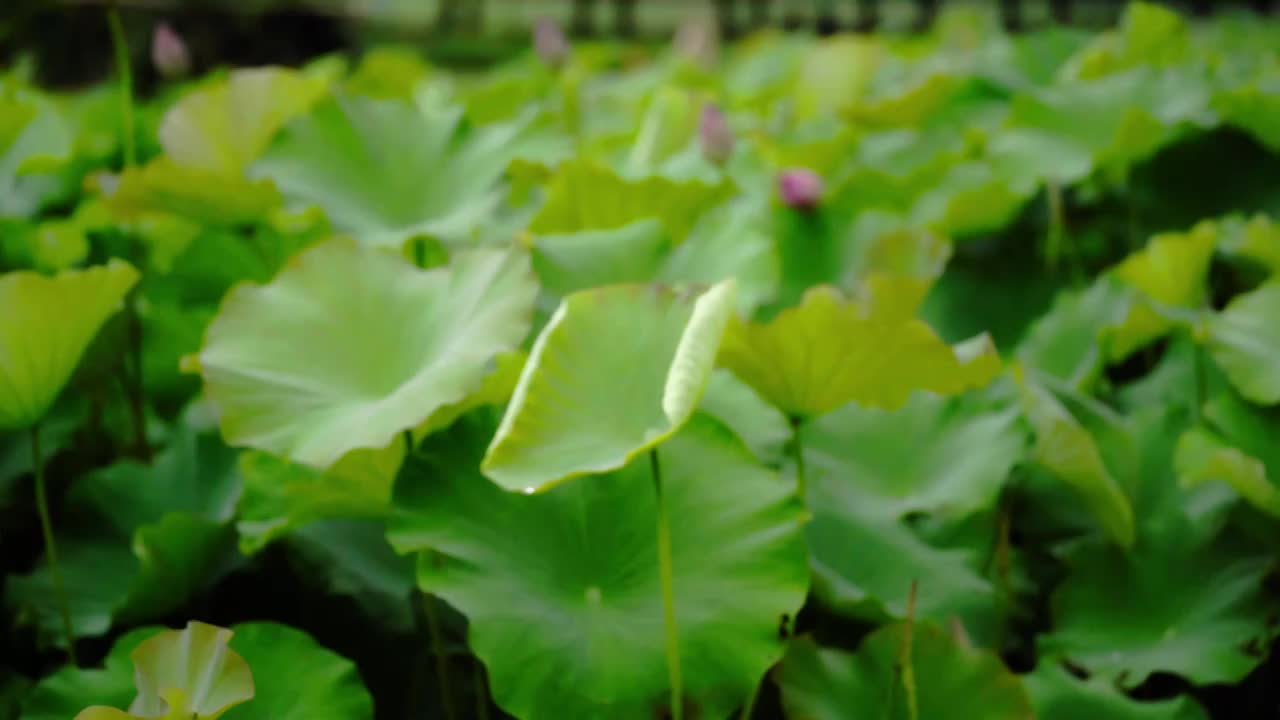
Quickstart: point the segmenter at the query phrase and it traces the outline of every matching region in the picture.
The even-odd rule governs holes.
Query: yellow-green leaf
[[[37,423],[45,414],[71,375],[84,351],[107,319],[119,309],[124,297],[137,281],[139,273],[124,261],[112,260],[109,264],[78,271],[66,271],[50,277],[33,272],[21,271],[0,276],[0,375],[0,430],[25,429]]]
[[[917,299],[908,287],[901,293],[890,293],[886,284],[867,306],[846,299],[834,288],[823,286],[808,290],[800,306],[785,310],[768,323],[732,322],[721,349],[720,361],[777,407],[793,416],[816,416],[852,402],[889,409],[900,407],[915,389],[951,395],[987,384],[1000,369],[1000,360],[985,334],[954,348],[946,344],[927,324],[901,311],[897,304]]]

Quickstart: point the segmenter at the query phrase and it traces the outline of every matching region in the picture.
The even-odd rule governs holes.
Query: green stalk
[[[459,720],[454,707],[449,676],[449,671],[443,636],[432,596],[425,593],[422,595],[424,611],[432,646],[432,652],[435,658],[441,703],[447,720]]]
[[[123,127],[123,140],[124,164],[126,168],[136,165],[135,128],[132,100],[132,77],[128,47],[117,6],[113,4],[108,12],[108,19],[114,52],[116,68],[120,83],[120,108]]]
[[[670,531],[664,495],[660,463],[657,448],[652,448],[649,453],[657,507],[657,539],[664,613],[666,656],[670,689],[670,720],[683,720],[683,697],[679,637],[675,610]]]
[[[125,170],[136,165],[137,157],[133,100],[133,83],[129,50],[118,8],[114,3],[109,9],[107,18],[111,36],[116,70],[120,84],[119,102],[122,125],[122,136],[123,166]],[[137,287],[130,292],[126,305],[129,347],[132,358],[133,381],[127,392],[134,429],[137,451],[143,460],[150,460],[151,453],[146,434],[146,403],[144,385],[142,353],[142,327],[137,305]],[[142,255],[141,248],[137,248],[137,254]]]
[[[802,503],[806,500],[807,476],[800,430],[803,419],[799,416],[790,416],[789,421],[792,431],[790,446],[793,461],[796,467],[796,492]]]
[[[62,619],[69,657],[73,666],[79,665],[74,646],[74,637],[69,605],[58,559],[50,512],[48,504],[44,469],[38,425],[33,425],[30,432],[32,459],[35,478],[35,491],[37,508],[41,526],[45,550]]]

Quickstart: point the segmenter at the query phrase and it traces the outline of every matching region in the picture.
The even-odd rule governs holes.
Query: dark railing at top
[[[722,32],[728,38],[763,27],[804,28],[827,34],[843,31],[869,32],[881,29],[887,5],[915,5],[912,30],[926,30],[937,17],[945,0],[807,0],[812,12],[800,14],[794,10],[805,2],[773,0],[710,0]],[[640,35],[637,13],[640,3],[680,5],[682,0],[562,0],[558,3],[522,0],[533,5],[571,5],[568,31],[575,36],[610,36],[628,38]],[[1040,5],[1054,22],[1071,23],[1076,20],[1078,9],[1092,10],[1090,16],[1106,15],[1112,20],[1119,16],[1128,0],[991,0],[997,7],[1005,28],[1016,31],[1025,28],[1026,6]],[[440,0],[439,12],[433,28],[439,34],[473,34],[483,32],[485,10],[500,12],[503,4],[521,0]],[[1206,16],[1222,10],[1249,9],[1261,13],[1273,12],[1280,0],[1178,0],[1164,3],[1193,15]],[[600,23],[601,10],[611,17],[611,22]]]

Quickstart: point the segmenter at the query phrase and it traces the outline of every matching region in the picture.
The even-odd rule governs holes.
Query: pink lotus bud
[[[709,162],[721,164],[727,161],[732,154],[735,142],[732,130],[729,126],[726,117],[719,107],[709,102],[703,107],[699,123],[699,138],[703,155]]]
[[[176,78],[184,75],[190,70],[190,57],[186,46],[180,35],[168,23],[159,23],[154,30],[151,51],[153,64],[162,76],[169,78]]]
[[[823,193],[823,181],[815,172],[806,168],[793,168],[784,171],[780,174],[778,183],[780,196],[785,204],[792,208],[800,210],[810,210],[817,206]]]
[[[544,17],[536,21],[533,34],[533,41],[535,52],[544,63],[551,67],[558,67],[563,64],[568,57],[570,50],[569,42],[559,25],[552,18]]]

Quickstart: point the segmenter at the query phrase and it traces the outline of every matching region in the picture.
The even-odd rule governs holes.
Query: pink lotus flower
[[[190,70],[190,58],[188,50],[180,35],[168,24],[162,22],[155,27],[152,40],[151,52],[153,64],[162,76],[168,78],[182,77]]]
[[[779,193],[784,203],[789,207],[800,210],[811,210],[819,204],[824,189],[821,177],[811,170],[804,168],[791,168],[783,171],[779,176],[778,183]]]
[[[570,45],[564,33],[555,20],[547,17],[537,19],[533,33],[533,43],[535,52],[542,61],[551,67],[558,67],[566,61],[570,52]]]
[[[709,103],[703,107],[699,123],[699,138],[703,156],[711,163],[722,164],[727,161],[732,154],[735,142],[733,133],[723,112],[715,104]]]

